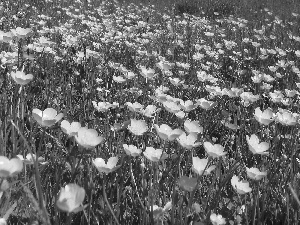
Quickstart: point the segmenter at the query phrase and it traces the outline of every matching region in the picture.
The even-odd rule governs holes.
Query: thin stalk
[[[111,213],[114,219],[117,224],[118,225],[120,225],[120,223],[119,223],[117,218],[113,211],[107,198],[106,191],[106,186],[105,188],[106,180],[106,176],[108,175],[104,174],[104,179],[102,185],[103,183],[103,196],[108,208],[109,208],[109,210]]]

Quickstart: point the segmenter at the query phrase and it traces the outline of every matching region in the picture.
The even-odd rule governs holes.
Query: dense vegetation
[[[0,224],[219,224],[297,224],[299,220],[299,197],[300,187],[299,158],[300,16],[297,2],[287,1],[281,5],[275,1],[265,1],[263,5],[256,1],[182,1],[168,5],[153,1],[136,2],[88,1],[19,1],[2,1],[0,8],[0,197]]]

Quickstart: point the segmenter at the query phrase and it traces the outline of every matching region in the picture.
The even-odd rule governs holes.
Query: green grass
[[[13,4],[9,1],[4,1],[1,9],[0,54],[0,155],[12,159],[20,155],[25,159],[12,163],[0,157],[0,217],[13,224],[125,224],[212,224],[211,214],[222,215],[227,224],[297,224],[299,220],[299,203],[300,184],[299,173],[299,103],[300,51],[299,15],[300,3],[296,1],[255,0],[243,1],[178,1],[122,1],[118,3],[97,1],[37,1],[20,0]],[[252,134],[256,134],[260,142],[267,142],[269,155],[253,154],[263,148],[248,141]],[[164,140],[172,131],[163,134],[156,125],[168,125],[182,135],[169,141]],[[253,167],[268,173],[262,180],[254,180],[247,169]],[[7,32],[18,27],[31,28],[31,32],[26,35]],[[130,156],[124,144],[136,146],[140,150],[136,157]],[[44,112],[49,116],[40,120],[41,112],[48,108],[53,108],[64,117],[55,117],[52,111]],[[258,109],[272,111],[274,118],[263,118],[257,114]],[[235,176],[249,183],[250,191],[247,185],[237,188],[233,184]],[[67,128],[66,122],[78,122],[81,126],[94,130]],[[64,187],[79,188],[78,194],[70,193],[63,198]],[[186,133],[198,126],[199,134],[191,134],[187,140],[181,133]],[[106,162],[110,159],[111,167],[99,166],[100,157]],[[34,76],[26,84],[22,72]],[[68,202],[67,198],[79,197],[78,204]],[[142,111],[149,105],[153,108],[152,117],[147,115],[152,111]],[[227,154],[221,157],[219,152],[212,154],[214,150],[222,150]],[[36,160],[30,160],[31,154],[43,157]],[[204,161],[192,157],[206,158],[209,163],[203,166]],[[161,86],[169,87],[163,95]],[[67,206],[78,205],[78,211]],[[130,106],[136,102],[143,106]],[[147,68],[150,75],[145,79]],[[161,69],[168,66],[168,72]]]

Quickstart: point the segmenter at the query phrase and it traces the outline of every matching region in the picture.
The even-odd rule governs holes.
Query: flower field
[[[295,4],[294,11],[277,16],[272,7],[248,8],[247,14],[226,5],[190,6],[174,4],[167,8],[155,5],[112,1],[80,0],[56,1],[49,0],[37,1],[19,0],[14,2],[2,0],[0,7],[0,224],[90,225],[217,225],[228,224],[233,225],[298,224],[300,217],[300,154],[299,150],[300,124],[300,13]]]

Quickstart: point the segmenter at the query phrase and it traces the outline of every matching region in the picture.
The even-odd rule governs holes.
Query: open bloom
[[[6,219],[4,218],[0,218],[0,225],[7,225]]]
[[[99,136],[97,131],[93,129],[89,129],[86,127],[80,127],[78,131],[76,136],[75,137],[76,142],[81,146],[87,149],[91,149],[100,144],[104,139],[102,136]]]
[[[128,109],[133,112],[138,112],[142,109],[143,109],[144,106],[141,104],[137,102],[132,103],[130,102],[126,102],[125,105],[127,105]]]
[[[3,178],[10,177],[15,175],[21,172],[23,168],[23,162],[18,158],[14,158],[10,160],[6,157],[4,156],[0,156],[0,177]]]
[[[153,80],[156,75],[155,72],[155,70],[150,68],[148,69],[145,67],[141,66],[140,68],[141,72],[141,74],[144,78]]]
[[[254,134],[252,134],[251,137],[247,136],[246,137],[247,142],[249,147],[249,150],[254,154],[268,155],[269,153],[267,151],[269,148],[270,147],[268,143],[266,142],[260,142],[259,138]]]
[[[252,188],[250,188],[249,184],[250,183],[244,180],[241,181],[240,182],[238,177],[234,175],[231,180],[231,183],[233,187],[237,192],[239,194],[245,194],[252,191]]]
[[[186,112],[189,112],[193,110],[198,107],[198,105],[193,103],[193,101],[189,100],[186,101],[180,100],[179,105],[181,108],[182,109]]]
[[[170,209],[172,208],[172,203],[170,202],[168,202],[163,208],[156,205],[153,205],[153,216],[155,221],[162,220],[163,220],[163,217],[164,213],[165,213]]]
[[[181,107],[178,104],[178,103],[171,100],[166,100],[168,101],[163,102],[163,105],[168,112],[175,114],[181,111]]]
[[[97,158],[93,160],[93,163],[95,167],[96,167],[99,172],[102,172],[107,174],[113,172],[119,168],[121,166],[117,166],[118,158],[119,157],[112,157],[108,159],[107,163],[105,163],[104,159],[100,158]]]
[[[48,108],[43,111],[42,111],[38,109],[33,109],[32,114],[34,119],[38,122],[40,126],[45,127],[50,127],[52,126],[60,120],[61,120],[64,115],[61,113],[57,114],[57,112],[55,109],[51,108]]]
[[[156,66],[164,72],[164,71],[168,71],[174,67],[175,65],[176,64],[165,61],[161,61],[157,63],[156,62]]]
[[[213,107],[217,105],[217,103],[212,101],[209,101],[203,98],[196,100],[198,107],[199,105],[202,109],[209,110],[213,108]]]
[[[14,72],[12,70],[11,75],[11,76],[16,83],[21,85],[25,85],[29,83],[29,82],[33,80],[33,75],[31,74],[26,74],[22,71],[18,71]]]
[[[272,111],[270,110],[272,109],[267,109],[263,111],[259,110],[261,109],[257,107],[255,110],[255,112],[254,116],[256,120],[260,123],[264,125],[268,125],[272,122],[274,121],[274,115]]]
[[[199,175],[207,175],[211,173],[211,172],[217,167],[213,165],[213,166],[208,167],[207,165],[209,161],[208,159],[201,159],[198,157],[193,157],[192,162],[193,160],[193,164],[192,167],[193,171]]]
[[[182,133],[177,139],[177,140],[182,147],[190,150],[191,149],[194,147],[196,147],[200,146],[201,143],[200,142],[196,142],[197,140],[197,134],[195,133],[191,133],[188,135],[185,134],[187,133]]]
[[[227,154],[227,152],[224,152],[224,147],[221,145],[217,144],[213,144],[209,142],[204,142],[204,144],[203,145],[208,155],[214,158],[215,158],[223,156]]]
[[[210,215],[210,221],[211,221],[213,225],[225,225],[226,223],[225,217],[224,219],[222,216],[223,215],[217,215],[214,213]]]
[[[137,148],[136,146],[132,145],[123,144],[124,151],[125,151],[127,155],[135,157],[139,156],[141,154],[142,150]]]
[[[11,31],[15,37],[20,38],[20,39],[23,38],[30,36],[32,33],[32,29],[30,28],[24,28],[18,27],[15,29],[11,29]]]
[[[140,112],[142,114],[145,116],[150,118],[154,116],[153,115],[159,111],[161,109],[156,109],[158,108],[154,105],[148,105],[145,109],[141,109]]]
[[[155,124],[154,127],[159,137],[164,140],[172,141],[179,137],[183,132],[182,130],[178,129],[171,130],[173,129],[169,127],[169,126],[165,124],[160,125]]]
[[[69,136],[73,136],[77,135],[78,132],[81,127],[81,124],[78,122],[73,122],[70,124],[67,120],[63,120],[60,125],[63,132]]]
[[[128,125],[128,130],[135,135],[140,136],[144,134],[146,131],[147,133],[148,128],[146,122],[143,120],[139,120],[131,119],[131,122],[129,126]]]
[[[262,172],[257,168],[253,168],[254,167],[250,168],[246,168],[247,174],[247,176],[251,179],[256,180],[260,180],[266,176],[267,174],[267,172],[266,171]]]
[[[203,127],[200,126],[198,121],[194,121],[186,120],[184,123],[184,128],[186,131],[186,132],[190,134],[191,133],[203,133]]]
[[[71,184],[66,185],[63,189],[62,187],[61,190],[59,194],[59,197],[56,203],[57,207],[61,210],[69,213],[73,212],[75,213],[80,211],[83,209],[82,204],[85,196],[85,192],[84,188],[81,187],[76,184],[71,183]]]
[[[276,113],[276,118],[274,119],[283,125],[287,126],[291,126],[296,125],[298,120],[299,116],[297,113],[293,113],[289,111],[284,109],[280,109],[278,113]]]
[[[161,160],[162,159],[162,155],[163,155],[162,149],[155,149],[152,147],[146,147],[146,149],[143,154],[144,154],[145,157],[149,160],[153,162],[157,162]]]
[[[189,177],[185,176],[181,176],[178,181],[179,186],[184,190],[187,191],[191,192],[192,191],[196,188],[197,184],[197,178]]]
[[[24,157],[21,155],[17,155],[18,158],[23,161],[26,166],[26,164],[28,165],[32,165],[34,164],[34,160],[36,160],[36,155],[34,154],[29,154],[31,153],[27,154],[25,160]],[[48,163],[44,161],[46,160],[42,157],[38,157],[38,163],[42,164],[43,165],[47,164]]]

